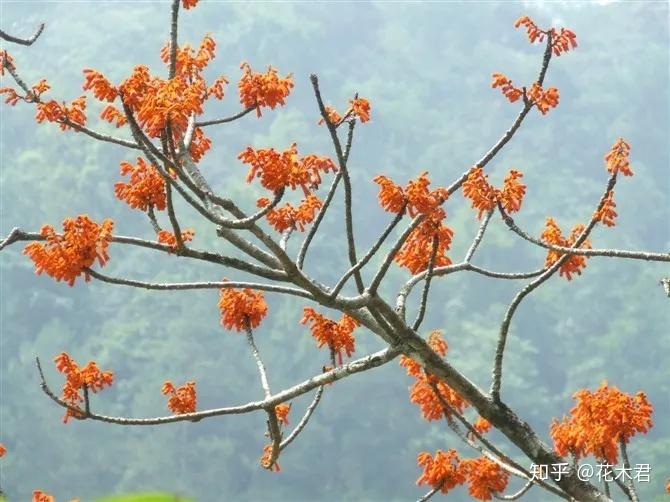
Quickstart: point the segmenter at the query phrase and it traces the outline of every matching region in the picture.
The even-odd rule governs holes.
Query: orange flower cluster
[[[189,146],[189,151],[190,155],[194,162],[199,162],[206,152],[210,149],[212,144],[211,139],[206,136],[200,127],[195,127],[191,143]]]
[[[202,80],[201,73],[215,56],[216,42],[210,35],[205,35],[197,51],[187,44],[176,49],[176,57],[175,72],[177,76],[185,80]],[[170,56],[170,41],[163,46],[160,52],[160,58],[164,63],[169,64]],[[221,75],[215,82],[214,86],[222,92],[222,85],[228,83],[227,79]]]
[[[171,381],[165,381],[160,392],[164,395],[169,396],[167,407],[176,415],[183,414],[196,412],[197,397],[196,388],[196,382],[190,381],[179,387],[175,388]]]
[[[518,88],[513,85],[511,80],[501,73],[493,73],[491,87],[494,88],[500,87],[501,91],[506,98],[512,103],[518,100],[523,94],[523,90]]]
[[[480,416],[477,419],[473,424],[473,428],[480,434],[484,434],[491,430],[492,425],[489,421],[484,418]]]
[[[585,227],[581,224],[575,225],[567,239],[563,237],[561,230],[553,218],[547,217],[545,225],[545,229],[541,235],[541,240],[549,244],[564,247],[569,247],[573,246],[579,236],[583,231]],[[559,273],[561,276],[565,276],[569,282],[572,278],[572,274],[581,275],[581,271],[586,267],[587,256],[573,255],[561,265]],[[549,250],[545,262],[545,267],[550,267],[564,254],[553,250]],[[587,239],[580,247],[582,249],[591,249],[590,240]]]
[[[614,221],[618,214],[615,210],[616,204],[613,198],[614,192],[610,191],[607,195],[605,199],[601,208],[597,210],[594,214],[594,219],[601,222],[605,225],[609,227],[615,226],[615,221]]]
[[[511,170],[504,180],[503,189],[497,189],[490,185],[487,180],[488,176],[483,174],[483,168],[475,166],[471,170],[466,180],[463,184],[463,194],[472,201],[472,207],[479,210],[477,219],[481,219],[482,214],[495,208],[496,204],[499,202],[507,212],[516,212],[520,210],[521,204],[526,191],[526,185],[518,181],[524,175],[520,172],[515,170]]]
[[[443,381],[432,375],[426,375],[420,364],[408,357],[403,355],[400,359],[400,365],[406,369],[408,375],[415,378],[415,382],[410,388],[410,401],[420,406],[424,418],[429,421],[438,420],[444,417],[445,410],[439,398],[435,393],[431,384],[436,384],[441,397],[453,408],[460,413],[468,406],[467,402]],[[428,337],[428,345],[438,354],[443,357],[447,354],[448,347],[446,342],[439,331],[433,331]]]
[[[272,452],[273,444],[268,444],[264,446],[264,447],[260,462],[263,467],[272,471],[277,472],[281,471],[280,464],[275,461],[270,467],[270,460],[272,456]]]
[[[328,117],[328,119],[332,124],[337,126],[342,120],[342,118],[335,108],[329,106],[325,106],[326,113]],[[325,122],[322,116],[317,123],[319,126]]]
[[[6,454],[7,450],[4,444],[2,443],[0,443],[0,457],[2,457]]]
[[[437,238],[437,248],[434,263],[435,267],[451,265],[451,260],[446,254],[450,247],[453,235],[453,231],[442,222],[447,217],[443,209],[439,208],[433,212],[413,230],[394,258],[399,265],[408,268],[413,275],[426,270],[429,266],[433,250],[433,240]]]
[[[455,487],[463,484],[466,479],[460,464],[460,460],[455,449],[449,449],[446,453],[438,449],[434,456],[427,452],[422,452],[417,455],[417,464],[424,469],[422,475],[417,479],[416,484],[419,485],[426,484],[434,488],[439,488],[440,492],[444,494]]]
[[[6,94],[5,103],[11,106],[15,106],[19,100],[24,100],[27,99],[17,93],[13,88],[9,87],[0,88],[0,94]]]
[[[218,305],[221,312],[221,323],[226,329],[230,330],[234,329],[239,332],[248,328],[256,328],[267,314],[267,305],[261,292],[246,288],[240,290],[232,288],[222,288],[220,291],[220,298]]]
[[[101,113],[100,118],[110,123],[114,123],[115,121],[115,126],[118,128],[126,124],[127,122],[125,115],[112,105],[107,105]]]
[[[328,157],[321,157],[311,154],[298,160],[297,144],[293,143],[289,148],[280,153],[271,148],[254,150],[251,146],[247,148],[237,156],[243,163],[251,166],[246,178],[249,183],[255,178],[259,178],[262,186],[267,189],[275,192],[289,185],[294,191],[300,185],[305,196],[309,195],[311,189],[316,189],[321,182],[320,172],[325,173],[338,170]]]
[[[349,101],[350,105],[349,112],[348,110],[347,115],[350,113],[359,118],[362,124],[370,120],[370,104],[368,100],[364,98],[356,98]]]
[[[157,239],[159,243],[165,244],[169,246],[175,251],[177,247],[177,240],[175,234],[169,231],[165,230],[158,231]],[[182,242],[188,242],[192,240],[196,232],[192,229],[187,229],[181,232]]]
[[[5,76],[5,70],[8,66],[8,68],[15,69],[14,58],[5,50],[0,50],[0,75]]]
[[[558,105],[559,99],[559,95],[558,91],[555,87],[551,87],[545,90],[536,82],[532,84],[531,89],[527,92],[528,96],[541,113],[544,115],[548,112],[549,108],[554,108]]]
[[[525,26],[530,43],[537,41],[542,42],[545,36],[550,33],[552,37],[551,47],[554,54],[558,56],[572,48],[577,48],[576,34],[568,29],[562,27],[558,33],[554,27],[547,30],[540,30],[530,17],[526,16],[522,16],[514,23],[515,29],[521,26]]]
[[[255,107],[257,116],[261,117],[261,107],[266,106],[273,109],[278,105],[284,106],[285,102],[285,98],[290,94],[290,89],[294,86],[291,73],[287,75],[283,78],[279,78],[277,71],[270,65],[266,73],[253,72],[250,66],[247,62],[243,62],[239,67],[243,70],[243,74],[238,84],[240,99],[241,104],[246,108]]]
[[[283,403],[275,406],[275,412],[277,416],[278,422],[283,426],[288,426],[289,424],[288,419],[288,415],[291,407],[291,403]]]
[[[634,174],[630,167],[629,159],[630,149],[630,145],[622,138],[618,138],[609,151],[605,156],[606,165],[608,172],[613,173],[621,172],[625,176],[631,176]]]
[[[32,502],[55,502],[55,498],[52,496],[40,490],[35,489],[33,492]]]
[[[509,474],[497,463],[486,457],[482,456],[474,459],[466,459],[461,462],[461,469],[467,478],[469,494],[475,499],[485,501],[491,500],[494,494],[503,492],[507,486],[509,479]]]
[[[89,361],[86,366],[80,368],[77,364],[66,352],[63,352],[54,359],[58,371],[66,376],[66,381],[63,387],[61,398],[71,406],[78,407],[79,403],[84,401],[84,398],[80,392],[89,391],[96,393],[104,388],[112,385],[113,381],[113,373],[110,371],[101,371],[94,361]],[[83,415],[68,408],[62,422],[66,423],[70,417],[79,417]]]
[[[312,323],[309,327],[313,337],[317,342],[317,347],[328,346],[332,353],[337,355],[338,364],[342,365],[343,359],[343,351],[349,358],[355,350],[355,339],[352,332],[360,325],[356,320],[345,314],[342,317],[338,322],[331,320],[320,314],[311,308],[305,307],[303,311],[303,316],[299,323],[304,324]]]
[[[73,128],[64,122],[68,120],[73,123],[81,125],[85,125],[86,121],[85,108],[86,110],[86,96],[81,96],[77,98],[68,106],[64,103],[60,104],[54,100],[43,102],[38,102],[36,106],[38,110],[35,117],[37,122],[41,123],[45,121],[60,123],[60,127],[63,131]]]
[[[98,100],[111,102],[115,100],[118,94],[118,89],[110,83],[104,75],[96,70],[92,69],[84,69],[83,72],[87,78],[83,86],[83,90],[92,90],[93,94]]]
[[[149,164],[141,157],[137,157],[137,164],[133,165],[124,161],[120,163],[120,172],[122,176],[130,175],[130,179],[127,183],[123,182],[117,182],[114,186],[115,196],[120,200],[124,201],[133,208],[143,211],[147,211],[150,207],[154,207],[158,210],[164,210],[166,207],[166,194],[165,181],[155,166]]]
[[[653,426],[652,415],[653,409],[643,392],[638,392],[634,397],[605,382],[594,393],[583,388],[572,396],[578,402],[570,411],[570,417],[566,417],[561,421],[553,419],[550,431],[554,444],[555,451],[563,457],[569,453],[578,458],[584,457],[590,454],[611,464],[617,465],[619,441],[623,440],[626,444],[636,433],[646,433]]]
[[[84,272],[86,281],[91,280],[88,274],[84,269],[91,267],[97,258],[100,265],[104,266],[109,259],[107,250],[112,238],[113,221],[107,218],[100,226],[85,215],[80,215],[75,218],[68,218],[63,221],[63,234],[59,236],[51,225],[44,225],[39,232],[46,239],[46,243],[34,242],[27,245],[23,252],[35,263],[37,275],[45,272],[58,281],[65,280],[71,287],[79,275]]]
[[[199,0],[182,0],[182,4],[183,8],[187,10],[196,6]]]
[[[500,465],[486,457],[482,456],[477,458],[460,460],[456,451],[452,448],[446,452],[438,449],[434,456],[427,452],[420,452],[417,457],[417,464],[423,467],[423,473],[417,480],[416,485],[426,484],[438,489],[444,494],[455,487],[464,484],[467,480],[469,493],[473,498],[484,501],[491,500],[494,494],[503,492],[507,486],[509,479],[509,475]]]
[[[281,233],[288,229],[293,229],[303,232],[306,224],[312,223],[318,209],[322,208],[322,203],[320,199],[313,194],[308,196],[295,208],[289,203],[285,204],[284,207],[271,209],[266,216],[268,221],[273,228]],[[270,200],[264,197],[257,200],[257,206],[262,208],[270,205]]]

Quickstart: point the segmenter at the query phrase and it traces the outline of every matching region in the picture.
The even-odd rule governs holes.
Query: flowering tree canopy
[[[317,75],[309,76],[316,103],[313,128],[331,139],[333,156],[305,151],[296,144],[246,148],[237,155],[241,174],[264,195],[245,204],[254,208],[249,214],[230,194],[215,192],[198,164],[213,146],[206,129],[263,114],[289,104],[296,77],[270,66],[261,71],[242,61],[236,91],[242,109],[233,116],[204,120],[205,111],[219,100],[231,99],[230,76],[209,77],[216,54],[217,42],[207,34],[196,47],[178,44],[180,9],[197,8],[198,0],[172,0],[170,38],[158,51],[166,71],[157,74],[141,63],[130,69],[125,79],[114,83],[97,69],[83,69],[83,94],[69,103],[51,97],[52,89],[45,78],[31,85],[22,79],[20,64],[4,48],[0,53],[0,69],[13,83],[0,89],[8,106],[34,107],[36,123],[52,123],[68,134],[76,133],[129,150],[120,165],[120,179],[109,191],[130,208],[146,214],[153,238],[116,235],[112,219],[95,221],[84,213],[63,220],[60,230],[46,223],[38,232],[14,228],[0,243],[0,250],[21,241],[28,242],[23,251],[37,272],[74,286],[78,278],[151,290],[218,289],[221,329],[245,338],[259,377],[263,400],[223,407],[202,406],[194,379],[179,385],[168,380],[155,392],[164,394],[169,415],[146,418],[111,416],[94,409],[91,397],[117,382],[112,370],[101,370],[95,360],[80,366],[66,351],[55,356],[56,369],[66,378],[60,394],[52,390],[37,359],[43,393],[65,410],[64,420],[88,420],[130,426],[155,425],[256,412],[267,416],[266,444],[260,454],[260,467],[278,472],[281,453],[302,433],[318,406],[327,385],[396,360],[413,380],[408,396],[426,421],[443,421],[462,441],[465,449],[417,453],[416,462],[421,472],[415,483],[429,488],[421,501],[463,485],[474,500],[518,499],[534,487],[563,499],[585,501],[638,500],[635,482],[629,478],[597,486],[577,475],[577,460],[587,457],[631,469],[626,445],[653,426],[653,406],[642,391],[632,396],[605,382],[597,390],[580,389],[574,395],[576,404],[565,417],[545,422],[554,444],[550,446],[506,402],[503,393],[504,360],[510,326],[520,302],[555,275],[571,281],[586,271],[590,259],[611,258],[670,263],[670,253],[599,248],[590,235],[596,226],[616,227],[614,188],[621,177],[632,177],[630,144],[623,138],[612,138],[613,145],[601,145],[603,189],[590,214],[570,227],[547,215],[543,232],[535,237],[518,226],[511,215],[523,210],[524,197],[529,190],[522,171],[511,167],[500,186],[489,182],[490,163],[517,133],[529,113],[548,117],[559,104],[559,90],[546,83],[550,62],[578,50],[577,35],[567,28],[542,28],[526,15],[519,18],[514,27],[524,29],[530,43],[542,46],[536,80],[517,85],[503,73],[493,72],[491,86],[519,110],[515,120],[490,149],[447,186],[435,186],[425,171],[406,181],[379,174],[369,181],[378,186],[378,203],[390,219],[367,250],[355,244],[354,186],[348,165],[356,127],[371,127],[375,112],[369,100],[356,94],[338,107],[326,105]],[[448,349],[450,329],[423,329],[429,295],[442,278],[463,271],[505,281],[528,281],[510,303],[499,326],[489,390],[480,388],[454,366]],[[321,373],[281,390],[274,389],[254,337],[262,336],[264,320],[273,313],[270,295],[292,295],[305,303],[297,325],[326,356]],[[110,244],[141,247],[187,263],[192,260],[208,262],[226,270],[211,282],[153,283],[102,273],[109,260],[124,260],[120,251],[110,252]],[[536,270],[513,272],[485,269],[472,263],[493,218],[498,218],[518,237],[547,251],[543,264]],[[325,217],[337,198],[342,198],[348,267],[334,284],[322,284],[303,267],[316,235],[326,230]],[[195,231],[184,227],[184,216],[175,209],[175,198],[183,199],[241,258],[194,246]],[[471,206],[478,231],[462,260],[450,252],[455,236],[446,206],[460,203]],[[566,470],[543,478],[511,458],[496,443],[499,438],[518,448],[534,466],[567,465]],[[107,135],[89,127],[87,100],[102,102],[100,117],[126,136]],[[383,293],[392,266],[398,266],[408,277],[393,299]],[[372,354],[358,354],[357,338],[372,335],[385,342],[385,348]],[[410,294],[418,286],[420,292],[414,319],[407,317]],[[314,392],[306,410],[294,410],[293,399]],[[4,41],[28,45],[38,39],[43,27],[30,39],[22,40],[2,32]],[[35,489],[33,502],[54,501],[53,496]],[[254,276],[254,281],[229,279],[239,272]],[[495,430],[502,435],[494,441],[490,433]]]

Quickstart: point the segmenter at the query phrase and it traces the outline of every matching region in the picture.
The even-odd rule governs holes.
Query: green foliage
[[[97,499],[94,502],[194,502],[194,499],[188,498],[173,494],[161,492],[146,492],[144,493],[138,493],[134,494],[110,496]]]

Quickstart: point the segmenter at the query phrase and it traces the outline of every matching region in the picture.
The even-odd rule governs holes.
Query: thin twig
[[[236,120],[246,115],[252,111],[256,109],[256,107],[252,106],[241,111],[232,116],[220,119],[199,122],[195,122],[195,127],[206,127],[211,125],[215,125],[224,123],[228,123]]]
[[[317,390],[313,399],[302,418],[293,430],[280,444],[280,451],[285,449],[300,433],[304,429],[320,401],[324,390],[324,386],[320,386]]]
[[[433,238],[431,254],[428,266],[427,273],[419,309],[415,320],[412,327],[414,331],[418,330],[423,320],[427,306],[428,296],[431,282],[433,275],[434,266],[438,248],[439,241],[439,237],[436,232]]]
[[[481,223],[478,231],[474,239],[463,260],[464,263],[469,263],[482,240],[485,232],[494,210],[492,209],[485,214],[484,218]]]
[[[623,438],[620,437],[619,442],[620,449],[622,456],[624,468],[624,472],[629,472],[631,474],[626,480],[626,484],[628,488],[628,494],[632,502],[639,502],[639,500],[632,477],[631,465],[628,456],[626,444]]]

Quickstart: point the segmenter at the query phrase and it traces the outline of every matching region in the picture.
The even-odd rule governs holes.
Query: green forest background
[[[239,110],[236,84],[241,60],[260,70],[270,64],[294,75],[295,87],[286,107],[207,131],[216,144],[200,165],[215,187],[250,211],[260,190],[243,182],[247,170],[235,157],[246,146],[285,148],[297,140],[300,152],[333,155],[326,128],[316,126],[318,114],[307,76],[318,73],[326,100],[342,110],[355,91],[371,100],[373,121],[357,128],[350,164],[355,189],[354,212],[360,249],[365,249],[390,219],[377,205],[373,176],[382,172],[403,183],[427,169],[435,186],[448,184],[481,157],[511,123],[519,110],[490,87],[490,73],[500,70],[521,86],[535,79],[543,50],[513,28],[514,19],[527,13],[541,25],[567,26],[577,32],[579,48],[552,61],[546,83],[560,90],[560,105],[544,117],[533,111],[515,138],[487,168],[496,184],[512,166],[524,172],[529,191],[516,222],[538,236],[549,214],[566,230],[590,217],[607,180],[602,157],[619,135],[631,142],[634,177],[621,180],[616,189],[617,227],[595,229],[594,246],[662,251],[670,249],[670,224],[668,6],[667,2],[583,3],[223,3],[204,0],[196,9],[182,13],[180,41],[197,45],[206,31],[213,35],[219,47],[209,75],[225,74],[231,81],[226,99],[209,107],[207,118],[225,117]],[[199,409],[232,405],[263,397],[245,339],[218,326],[217,291],[149,292],[79,280],[74,288],[34,273],[19,244],[1,253],[0,438],[9,452],[0,462],[1,486],[11,501],[28,501],[34,487],[54,494],[59,501],[142,491],[163,491],[200,501],[239,500],[415,500],[427,490],[415,486],[418,451],[459,447],[464,455],[471,455],[441,423],[428,424],[408,399],[409,380],[395,362],[330,386],[305,432],[281,457],[281,473],[269,473],[258,466],[266,427],[262,413],[156,427],[124,427],[92,422],[61,423],[62,411],[40,392],[34,357],[47,361],[47,377],[55,389],[63,382],[49,361],[64,349],[82,363],[92,359],[115,372],[115,385],[93,399],[94,410],[108,415],[153,416],[170,414],[160,390],[163,381],[198,380]],[[628,392],[645,389],[655,409],[653,430],[630,444],[631,462],[652,465],[651,483],[640,485],[641,500],[669,500],[662,490],[670,471],[670,304],[657,281],[670,273],[665,265],[597,258],[571,284],[556,276],[522,304],[513,322],[507,351],[503,397],[547,442],[550,419],[568,413],[575,389],[596,387],[605,379]],[[80,213],[115,219],[118,234],[155,238],[146,218],[112,197],[120,160],[133,161],[137,154],[72,133],[63,134],[55,125],[36,125],[30,105],[1,109],[1,236],[17,225],[29,231]],[[169,7],[165,2],[2,2],[1,29],[27,37],[40,22],[48,23],[40,40],[30,48],[9,47],[24,78],[31,83],[45,76],[53,86],[49,96],[69,101],[82,93],[83,68],[94,67],[118,83],[140,62],[162,71],[158,52],[168,37]],[[522,284],[459,273],[435,281],[423,330],[442,329],[450,346],[449,361],[479,385],[488,387],[496,334],[506,307]],[[327,361],[299,321],[304,302],[270,295],[270,314],[256,337],[276,390],[316,374]],[[245,279],[244,274],[112,245],[107,274],[151,281]],[[501,271],[535,270],[543,263],[545,252],[513,236],[498,219],[494,220],[474,263]],[[340,212],[330,210],[322,237],[312,247],[307,267],[319,280],[332,284],[346,268]],[[455,236],[451,255],[462,258],[477,228],[474,212],[459,193],[445,205]],[[184,206],[181,226],[196,229],[195,246],[230,252],[210,227]],[[382,348],[378,339],[359,329],[355,356]],[[406,272],[396,268],[389,277],[388,298],[407,278]],[[294,425],[309,401],[310,395],[294,401],[291,418]],[[527,497],[535,502],[554,499],[534,488]],[[464,489],[449,493],[449,500],[469,500]],[[519,453],[494,434],[510,455]]]

